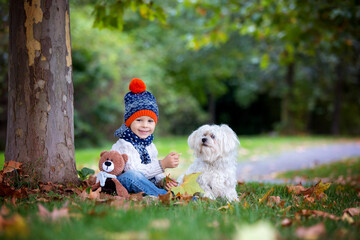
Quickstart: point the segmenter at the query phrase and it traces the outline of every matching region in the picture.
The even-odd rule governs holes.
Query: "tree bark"
[[[10,0],[9,49],[8,121],[5,157],[6,161],[14,160],[23,163],[25,173],[29,174],[34,181],[61,183],[78,183],[74,153],[73,101],[72,62],[71,53],[69,5],[69,0]]]
[[[294,100],[293,91],[295,72],[295,65],[293,62],[288,65],[287,66],[287,72],[285,78],[286,88],[286,92],[282,100],[281,114],[282,132],[286,134],[293,134],[294,132],[293,114],[291,110],[291,104],[292,104]]]

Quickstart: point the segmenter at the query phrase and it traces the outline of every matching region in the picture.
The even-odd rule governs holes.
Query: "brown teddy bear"
[[[93,192],[101,186],[101,192],[104,192],[108,194],[112,194],[114,193],[122,197],[129,198],[129,194],[122,184],[118,181],[116,177],[120,175],[123,171],[128,158],[127,154],[121,154],[116,151],[103,151],[100,155],[101,157],[99,161],[99,167],[100,171],[97,175],[97,179],[95,184],[92,188]]]

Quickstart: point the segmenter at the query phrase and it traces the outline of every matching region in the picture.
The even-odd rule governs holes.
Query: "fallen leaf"
[[[217,210],[220,211],[225,211],[229,209],[231,210],[234,208],[229,204],[231,203],[227,203],[227,205],[219,207]]]
[[[276,206],[280,207],[284,207],[285,203],[285,201],[281,201],[281,198],[278,196],[269,196],[267,203],[268,206],[272,207],[276,207]]]
[[[214,220],[213,222],[207,224],[208,227],[213,228],[218,228],[220,225],[218,221]]]
[[[65,202],[65,203],[62,208],[59,209],[55,208],[54,209],[52,212],[48,211],[42,204],[38,203],[38,207],[39,211],[38,214],[42,220],[46,221],[50,221],[49,220],[53,222],[60,220],[58,219],[68,218],[69,216],[69,210],[67,207],[68,202]]]
[[[258,240],[262,239],[273,240],[277,239],[277,231],[269,222],[261,221],[251,225],[243,224],[239,225],[241,224],[236,225],[236,230],[232,239],[245,239]]]
[[[0,216],[5,216],[9,215],[10,211],[5,205],[2,205],[0,212]]]
[[[101,198],[100,195],[101,188],[99,188],[95,191],[92,191],[90,188],[90,193],[88,195],[88,199],[95,200],[97,200]]]
[[[23,217],[17,214],[15,214],[11,218],[4,220],[6,219],[3,219],[2,224],[5,234],[8,238],[14,239],[19,237],[22,238],[26,238],[28,237],[30,232],[28,226],[28,225]]]
[[[315,198],[313,197],[307,196],[306,195],[303,199],[305,203],[309,204],[310,205],[314,204],[315,200]]]
[[[169,228],[171,224],[170,220],[168,219],[156,219],[152,221],[151,220],[150,226],[149,224],[150,228],[165,230]]]
[[[45,192],[49,192],[54,190],[54,188],[53,184],[49,183],[45,183],[47,184],[39,184],[39,188],[40,186],[41,191]]]
[[[149,239],[149,234],[145,231],[125,231],[121,232],[103,232],[101,233],[104,239],[118,239],[123,240],[134,239],[132,240],[139,239]]]
[[[142,201],[144,197],[144,195],[143,197],[144,192],[140,192],[138,193],[130,194],[130,195],[129,199],[133,201]]]
[[[300,191],[304,191],[305,190],[304,186],[300,183],[294,186],[286,186],[286,187],[288,191],[288,193],[293,193],[297,195],[298,195],[302,192]]]
[[[287,212],[289,212],[292,206],[289,206],[285,208],[280,210],[280,212],[284,212],[284,214]]]
[[[11,172],[15,170],[19,170],[21,167],[22,163],[11,160],[12,161],[7,161],[4,163],[4,167],[3,172],[4,174],[7,173]]]
[[[360,214],[360,208],[348,208],[346,209],[342,212],[347,213],[351,216],[356,216]]]
[[[348,224],[353,224],[354,223],[354,219],[350,216],[350,213],[349,215],[346,211],[341,218],[341,220],[350,223]]]
[[[312,216],[317,217],[321,217],[328,218],[334,220],[339,220],[340,218],[332,214],[325,212],[317,210],[313,210],[303,209],[297,212],[296,211],[296,215],[304,216],[307,217]]]
[[[170,172],[167,176],[166,174],[165,181],[165,182],[164,186],[169,183],[173,181],[170,177]]]
[[[325,226],[324,223],[319,223],[315,225],[310,227],[301,227],[297,228],[295,233],[298,238],[307,239],[312,240],[317,239],[326,232]]]
[[[270,195],[274,190],[274,188],[271,188],[260,200],[259,198],[259,202],[260,204],[266,201]]]
[[[196,183],[197,177],[202,173],[192,173],[194,174],[185,175],[183,179],[183,183],[179,186],[178,187],[174,187],[171,189],[174,193],[175,195],[179,193],[183,195],[192,195],[198,192],[203,193],[204,193],[203,189],[201,188],[197,182]]]
[[[292,220],[288,218],[284,218],[281,222],[281,226],[286,227],[291,225],[292,224]]]
[[[0,197],[8,197],[12,196],[16,193],[15,188],[8,186],[2,183],[0,183]]]
[[[325,193],[323,192],[325,191],[330,187],[331,183],[322,183],[321,179],[315,186],[314,193],[315,197],[319,200],[319,199],[323,199],[327,197]]]
[[[163,195],[159,195],[158,197],[162,204],[166,205],[170,205],[171,201],[172,195],[170,191],[167,192],[167,193]]]
[[[177,194],[176,197],[180,202],[188,203],[195,198],[194,197],[193,195],[185,195]]]
[[[83,200],[87,199],[89,195],[86,191],[86,190],[87,189],[83,190],[79,196],[82,200]]]

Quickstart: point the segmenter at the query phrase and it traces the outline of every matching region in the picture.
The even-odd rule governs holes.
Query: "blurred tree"
[[[30,1],[23,1],[15,0],[10,2],[9,27],[10,31],[9,48],[9,99],[7,136],[5,156],[6,161],[14,160],[23,163],[23,170],[35,181],[63,183],[77,183],[78,181],[75,163],[74,150],[73,115],[73,95],[70,26],[69,5],[68,1],[53,2],[36,0]]]
[[[342,103],[343,87],[346,76],[345,66],[355,66],[359,53],[359,3],[355,1],[327,1],[319,2],[294,0],[278,1],[269,0],[255,1],[241,1],[225,0],[216,2],[212,1],[201,1],[185,0],[182,5],[190,11],[195,11],[199,17],[206,19],[200,23],[204,29],[191,38],[195,49],[211,45],[218,45],[226,42],[232,32],[239,32],[243,34],[250,35],[267,45],[262,54],[260,65],[263,69],[267,68],[273,59],[286,68],[281,92],[282,104],[282,117],[281,130],[286,133],[293,133],[296,129],[296,115],[302,111],[295,106],[300,99],[296,99],[296,93],[299,89],[296,80],[296,65],[300,65],[303,58],[307,61],[314,56],[318,50],[334,56],[337,63],[332,72],[337,78],[333,81],[334,91],[332,126],[332,132],[335,134],[339,132],[340,111]],[[270,56],[271,52],[277,53],[275,59]],[[312,89],[319,87],[312,82]]]
[[[5,149],[6,139],[7,114],[7,96],[8,86],[7,82],[8,76],[8,43],[9,35],[8,16],[9,18],[8,11],[8,7],[9,3],[5,0],[0,0],[0,150]]]

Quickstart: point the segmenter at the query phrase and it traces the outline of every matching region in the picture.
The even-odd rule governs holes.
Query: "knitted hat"
[[[124,98],[125,104],[125,110],[124,119],[126,127],[130,127],[131,123],[137,118],[143,116],[148,116],[154,119],[156,125],[159,116],[157,103],[155,98],[150,92],[146,91],[146,85],[141,79],[133,78],[129,85],[129,90],[131,91],[127,93]]]

